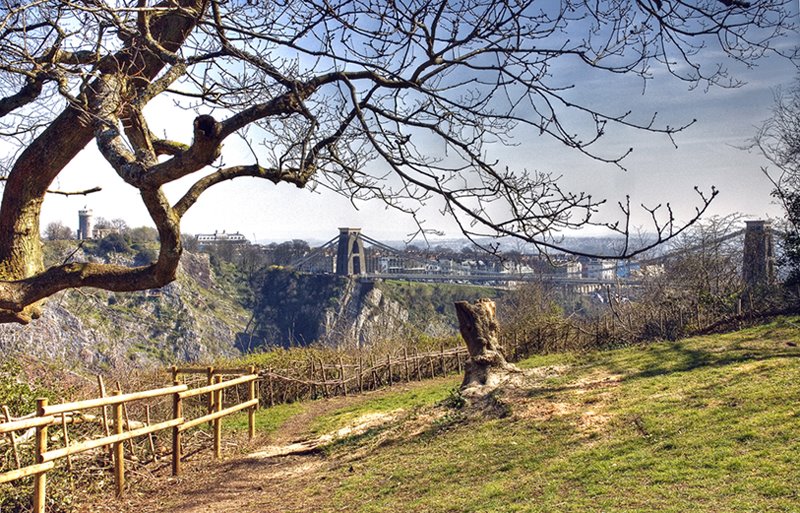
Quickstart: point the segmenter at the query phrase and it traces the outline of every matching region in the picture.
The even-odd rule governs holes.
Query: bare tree
[[[120,218],[117,218],[110,221],[110,227],[116,230],[120,233],[125,233],[129,231],[129,227],[126,221]]]
[[[74,233],[72,229],[66,226],[59,221],[49,223],[45,228],[44,235],[46,240],[54,241],[57,240],[68,240],[74,238]]]
[[[714,216],[703,220],[670,242],[667,253],[644,262],[645,266],[640,273],[641,287],[634,300],[624,305],[615,304],[610,298],[609,305],[633,339],[659,338],[664,337],[673,339],[682,335],[686,325],[698,330],[706,325],[736,314],[740,299],[746,288],[742,275],[742,216],[737,214],[720,217]]]
[[[781,263],[786,269],[786,284],[797,291],[800,286],[800,79],[790,90],[777,92],[771,118],[765,121],[757,133],[753,143],[767,158],[773,165],[761,169],[774,186],[773,195],[779,202],[783,208],[785,216]]]
[[[566,64],[650,79],[657,67],[693,85],[738,85],[720,65],[701,66],[699,54],[713,45],[725,56],[749,63],[768,53],[780,53],[780,41],[791,29],[789,0],[644,0],[584,1],[410,0],[406,2],[162,0],[67,2],[60,0],[40,1],[3,4],[0,10],[0,129],[17,150],[7,153],[5,188],[0,215],[0,320],[26,322],[39,314],[38,302],[61,289],[89,286],[118,291],[160,287],[174,279],[181,251],[180,221],[204,191],[222,182],[245,176],[304,186],[329,187],[351,198],[379,199],[414,216],[421,203],[437,196],[467,235],[513,235],[544,248],[555,247],[551,232],[591,224],[600,202],[587,193],[565,191],[549,172],[502,169],[491,156],[494,146],[511,144],[515,126],[528,126],[578,152],[619,167],[627,153],[606,155],[596,144],[614,124],[670,136],[686,127],[659,125],[655,117],[641,124],[628,113],[604,112],[570,92],[572,85],[553,79]],[[89,263],[43,267],[38,229],[42,199],[59,173],[93,140],[111,169],[138,191],[160,235],[160,253],[154,264],[135,268]],[[153,133],[144,107],[161,95],[195,112],[192,142],[179,142]],[[653,213],[657,242],[669,239],[681,230],[668,208]],[[169,202],[161,187],[199,171],[204,172],[177,202]],[[253,153],[249,156],[224,154],[222,144],[234,135],[246,140]],[[631,206],[622,203],[622,220],[608,227],[627,234]],[[698,214],[704,210],[713,193],[698,197]],[[625,246],[623,255],[641,250]]]
[[[665,274],[672,282],[673,287],[688,292],[696,302],[705,302],[722,306],[736,300],[745,288],[742,276],[742,260],[741,239],[735,239],[742,234],[742,215],[736,214],[722,217],[714,216],[702,221],[670,243],[670,253],[665,259]]]

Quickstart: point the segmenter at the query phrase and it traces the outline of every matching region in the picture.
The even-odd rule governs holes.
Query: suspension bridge
[[[386,279],[427,282],[448,282],[502,285],[514,282],[547,282],[589,292],[605,285],[637,285],[640,280],[631,271],[661,264],[682,254],[692,253],[742,237],[742,271],[744,280],[750,284],[774,281],[774,232],[769,221],[746,221],[745,228],[717,239],[648,259],[621,261],[592,259],[583,261],[581,266],[576,265],[574,260],[564,260],[553,266],[550,261],[530,256],[524,262],[510,262],[488,255],[483,259],[458,260],[453,258],[414,254],[394,248],[363,233],[360,228],[339,228],[339,234],[291,264],[293,268],[301,272],[354,276],[366,280],[379,280]]]

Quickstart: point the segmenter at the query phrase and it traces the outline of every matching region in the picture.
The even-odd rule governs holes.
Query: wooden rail
[[[351,354],[348,361],[341,355],[327,355],[327,363],[322,356],[313,356],[297,359],[290,368],[268,368],[261,371],[262,405],[269,406],[282,403],[363,392],[403,382],[419,381],[456,372],[460,373],[469,357],[467,349],[464,345],[449,348],[442,346],[437,350],[422,352],[407,348],[383,355],[358,353]]]
[[[120,496],[124,493],[125,483],[124,442],[165,430],[172,430],[172,468],[174,476],[180,472],[181,456],[181,433],[210,421],[214,428],[214,454],[217,459],[221,456],[221,421],[224,417],[243,410],[248,410],[249,436],[254,437],[255,411],[258,406],[255,383],[258,378],[254,366],[246,369],[232,369],[245,375],[222,382],[222,374],[234,374],[231,368],[218,373],[205,369],[199,371],[180,369],[181,373],[207,374],[215,381],[207,386],[192,389],[176,380],[168,387],[124,394],[118,390],[109,396],[49,406],[47,399],[37,399],[37,409],[35,414],[12,420],[9,414],[5,415],[6,422],[0,423],[0,434],[13,437],[14,432],[35,429],[35,451],[33,464],[0,474],[0,484],[32,476],[34,481],[33,513],[45,513],[47,472],[53,469],[57,460],[65,458],[71,466],[70,456],[94,449],[108,447],[113,455],[116,495]],[[76,443],[70,443],[66,426],[68,417],[74,421],[78,412],[89,409],[112,407],[113,432],[109,429],[108,422],[104,415],[105,436]],[[148,406],[148,422],[142,427],[131,429],[131,422],[127,416],[127,404],[132,402],[163,397],[172,397],[172,418],[150,425]],[[209,394],[209,413],[195,419],[184,418],[183,400]],[[223,408],[223,390],[248,384],[247,400]],[[48,427],[59,425],[64,429],[64,447],[48,449]]]

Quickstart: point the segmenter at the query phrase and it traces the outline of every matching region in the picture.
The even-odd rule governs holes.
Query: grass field
[[[771,324],[734,333],[597,353],[554,355],[530,359],[521,364],[527,368],[551,366],[545,376],[499,398],[510,410],[500,419],[466,414],[452,406],[418,435],[402,435],[402,424],[374,429],[334,444],[327,454],[333,464],[324,479],[336,483],[332,493],[321,493],[312,486],[303,492],[316,499],[315,511],[492,512],[741,512],[800,512],[800,320],[782,319]],[[312,434],[335,429],[366,413],[404,409],[406,422],[425,413],[427,406],[451,397],[458,377],[427,389],[382,394],[379,398],[354,399],[354,403],[316,418],[309,428]]]
[[[228,460],[224,468],[194,475],[177,491],[149,493],[146,506],[132,506],[124,511],[177,511],[187,496],[204,498],[192,512],[221,507],[225,510],[318,513],[339,511],[437,513],[488,512],[676,512],[800,512],[800,318],[786,318],[735,333],[644,345],[611,351],[543,355],[519,363],[529,371],[524,383],[499,391],[489,412],[466,406],[457,391],[461,376],[453,376],[360,395],[285,405],[259,411],[257,420],[260,439],[268,445],[318,439],[327,432],[349,433],[330,442],[322,451],[285,458]],[[233,431],[244,431],[247,423],[242,418],[225,423]]]

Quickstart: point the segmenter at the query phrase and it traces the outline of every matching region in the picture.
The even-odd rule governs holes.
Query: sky
[[[762,60],[750,70],[729,62],[736,76],[747,83],[738,89],[690,90],[687,84],[663,75],[648,82],[643,92],[642,80],[563,69],[565,82],[581,81],[581,89],[603,110],[620,113],[631,109],[638,120],[647,120],[657,111],[659,120],[674,126],[697,119],[695,124],[675,137],[676,148],[666,136],[621,129],[610,131],[603,151],[614,153],[633,147],[634,151],[625,161],[627,172],[580,157],[575,152],[522,128],[514,132],[516,146],[502,151],[501,165],[550,172],[562,176],[562,185],[570,190],[591,192],[594,196],[608,198],[612,207],[601,212],[600,219],[612,220],[619,212],[612,205],[630,195],[632,204],[671,204],[680,220],[690,217],[699,202],[693,187],[709,192],[713,185],[720,191],[708,212],[710,216],[740,212],[751,218],[779,217],[780,210],[770,196],[771,185],[759,169],[767,164],[759,154],[741,149],[770,114],[776,88],[791,86],[797,71],[786,61],[775,57]],[[361,227],[367,235],[380,240],[407,240],[417,229],[414,220],[375,201],[356,204],[326,189],[312,190],[241,177],[208,190],[183,219],[182,226],[184,233],[241,232],[253,241],[279,241],[297,238],[321,242],[335,237],[340,226]],[[48,195],[43,206],[42,227],[55,220],[77,229],[79,208],[90,207],[96,217],[125,219],[130,226],[153,225],[135,190],[123,182],[104,162],[94,145],[89,145],[61,175],[53,187],[62,190],[82,190],[100,185],[102,192],[84,196]],[[148,108],[152,123],[170,132],[171,138],[190,142],[193,113],[172,108],[169,103],[156,101]],[[455,224],[440,213],[441,206],[432,201],[421,212],[426,228],[441,230],[446,240],[461,236]],[[175,201],[190,182],[185,180],[167,187],[167,195]],[[234,161],[239,150],[247,163],[246,151],[233,140],[228,143],[228,160]],[[645,212],[638,209],[633,222],[647,229]],[[601,233],[591,229],[583,233],[594,236]],[[437,235],[428,240],[435,245]]]

